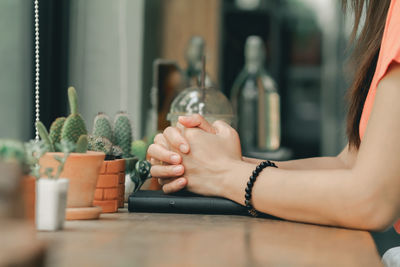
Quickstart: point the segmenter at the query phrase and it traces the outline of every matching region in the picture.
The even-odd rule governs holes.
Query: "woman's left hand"
[[[187,189],[195,193],[212,196],[221,196],[223,186],[227,179],[233,176],[232,170],[236,163],[242,161],[242,157],[239,137],[236,131],[226,123],[221,121],[217,121],[212,125],[216,130],[216,134],[212,134],[196,128],[185,128],[183,134],[190,146],[190,153],[184,154],[177,150],[174,152],[181,154],[182,160],[185,170],[184,176],[187,180]],[[169,136],[168,132],[163,134],[167,141],[173,137]]]

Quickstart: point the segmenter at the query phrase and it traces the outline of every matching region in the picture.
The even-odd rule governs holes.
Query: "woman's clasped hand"
[[[153,144],[149,147],[148,155],[151,159],[152,166],[151,171],[152,176],[157,178],[165,193],[170,193],[178,191],[185,187],[192,192],[204,195],[213,196],[223,196],[223,192],[224,184],[235,175],[231,174],[234,166],[242,163],[242,157],[239,136],[235,130],[223,121],[216,121],[211,125],[200,115],[193,115],[179,117],[179,122],[177,127],[168,127],[162,134],[158,134],[155,139]]]

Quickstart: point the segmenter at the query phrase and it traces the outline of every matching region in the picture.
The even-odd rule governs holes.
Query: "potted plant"
[[[35,178],[30,174],[29,161],[27,157],[25,148],[23,143],[19,141],[15,140],[7,139],[0,139],[0,161],[5,162],[14,162],[18,164],[22,172],[23,176],[20,182],[22,197],[24,208],[24,217],[33,223],[35,219],[35,197],[36,191]]]
[[[131,152],[131,145],[133,137],[132,132],[132,125],[127,113],[123,112],[119,112],[114,119],[114,132],[115,136],[114,138],[115,144],[121,148],[123,152],[122,156],[125,160],[125,174],[128,174],[128,176],[133,172],[135,164],[138,160]],[[120,185],[119,194],[119,207],[124,207],[125,182],[126,176],[124,178]]]
[[[76,91],[72,86],[68,90],[68,95],[71,113],[67,118],[59,118],[54,121],[50,128],[50,134],[41,122],[36,123],[41,139],[50,147],[49,152],[45,153],[40,159],[39,163],[42,168],[52,168],[53,172],[57,169],[58,161],[54,157],[61,157],[63,153],[59,152],[59,143],[68,142],[74,144],[75,149],[70,154],[60,175],[69,180],[69,186],[67,202],[66,220],[94,219],[98,219],[102,208],[93,206],[93,201],[99,172],[105,156],[102,152],[87,151],[88,141],[86,126],[82,117],[78,112],[78,101]]]
[[[2,177],[2,181],[0,181],[0,191],[0,195],[7,197],[8,193],[16,198],[11,201],[15,203],[10,203],[13,207],[8,211],[18,218],[22,216],[33,222],[34,222],[35,189],[35,179],[30,177],[28,179],[29,171],[29,167],[26,161],[25,151],[23,143],[19,141],[10,139],[0,139],[0,160]],[[3,208],[0,204],[0,215],[7,210]],[[14,192],[17,194],[12,194],[9,192]],[[22,204],[23,209],[20,208]],[[6,203],[0,203],[1,204],[8,204]]]
[[[125,160],[121,158],[123,153],[121,148],[113,144],[110,140],[113,140],[113,132],[109,118],[105,114],[99,113],[95,119],[93,133],[89,138],[88,150],[93,151],[99,151],[105,153],[106,157],[102,165],[97,183],[94,200],[94,205],[102,207],[104,213],[108,213],[117,212],[120,205],[120,200],[119,193],[121,185],[124,181],[125,175]]]
[[[121,112],[116,115],[113,126],[110,119],[105,113],[99,113],[95,118],[93,128],[92,136],[89,140],[89,150],[100,151],[106,153],[106,158],[101,169],[96,191],[94,204],[103,207],[103,212],[116,212],[119,207],[124,207],[125,177],[125,172],[128,168],[128,174],[132,168],[133,163],[137,160],[130,155],[130,144],[132,140],[132,128],[127,113]]]
[[[54,170],[52,167],[42,168],[39,163],[42,156],[46,154],[49,149],[48,145],[43,141],[33,141],[33,140],[25,145],[27,158],[31,167],[31,173],[37,178],[36,187],[36,229],[44,231],[53,231],[63,229],[64,225],[67,201],[67,196],[69,181],[65,178],[60,178],[60,174],[61,174],[70,152],[74,150],[74,144],[64,141],[57,145],[63,153],[62,155],[54,155],[54,160],[58,162],[58,166]],[[39,179],[42,177],[45,177],[49,179]]]

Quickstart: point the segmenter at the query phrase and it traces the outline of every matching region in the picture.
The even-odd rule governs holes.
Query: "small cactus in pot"
[[[97,151],[103,151],[106,155],[106,160],[121,159],[124,155],[122,148],[118,146],[115,142],[115,135],[113,127],[110,119],[105,113],[99,112],[94,119],[92,135],[89,138],[89,145],[88,150]]]
[[[95,205],[101,206],[104,212],[116,212],[119,207],[124,207],[125,177],[125,173],[127,164],[125,158],[126,154],[120,146],[119,148],[117,141],[119,142],[123,140],[119,131],[121,125],[119,119],[116,123],[114,128],[111,121],[107,115],[103,113],[98,113],[94,120],[92,134],[89,138],[89,150],[102,151],[106,154],[106,160],[103,164],[102,171],[100,174],[97,186],[95,200]]]
[[[0,194],[2,197],[0,203],[0,217],[5,216],[10,216],[23,217],[31,221],[34,221],[35,213],[35,188],[36,178],[29,176],[30,170],[30,161],[28,157],[23,143],[17,140],[9,139],[0,139],[0,163],[2,172],[0,178]]]
[[[75,88],[69,86],[68,91],[68,97],[71,112],[67,118],[61,117],[56,119],[51,125],[49,133],[44,125],[39,120],[36,124],[40,137],[50,150],[41,158],[39,163],[44,169],[53,168],[53,172],[47,171],[46,176],[50,177],[55,174],[68,179],[70,189],[68,192],[68,198],[67,219],[95,219],[101,213],[101,209],[97,207],[93,207],[93,200],[99,173],[103,162],[105,154],[100,152],[88,151],[89,141],[85,121],[78,111],[78,97]],[[65,167],[62,173],[58,173],[57,164],[62,159],[60,151],[63,152],[63,144],[71,144],[73,147],[70,152],[69,156],[65,163]],[[85,207],[85,209],[75,208],[77,207]],[[85,187],[80,186],[84,183]]]
[[[130,158],[133,156],[131,152],[132,134],[132,126],[129,118],[127,113],[123,112],[119,112],[115,117],[113,126],[110,119],[105,113],[99,112],[95,118],[93,125],[92,137],[92,142],[97,138],[104,138],[111,142],[113,148],[114,154],[119,154],[122,149],[122,158]],[[90,148],[95,149],[97,146],[91,146]],[[100,139],[97,140],[100,141]]]

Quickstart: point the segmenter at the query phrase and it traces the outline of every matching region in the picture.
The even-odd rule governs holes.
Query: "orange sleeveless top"
[[[400,0],[391,0],[390,8],[389,8],[383,37],[380,52],[374,76],[370,86],[369,91],[364,106],[359,126],[360,137],[362,141],[373,106],[376,92],[378,84],[385,75],[390,65],[394,62],[400,63]],[[400,232],[400,220],[395,223],[394,227],[399,234]]]

